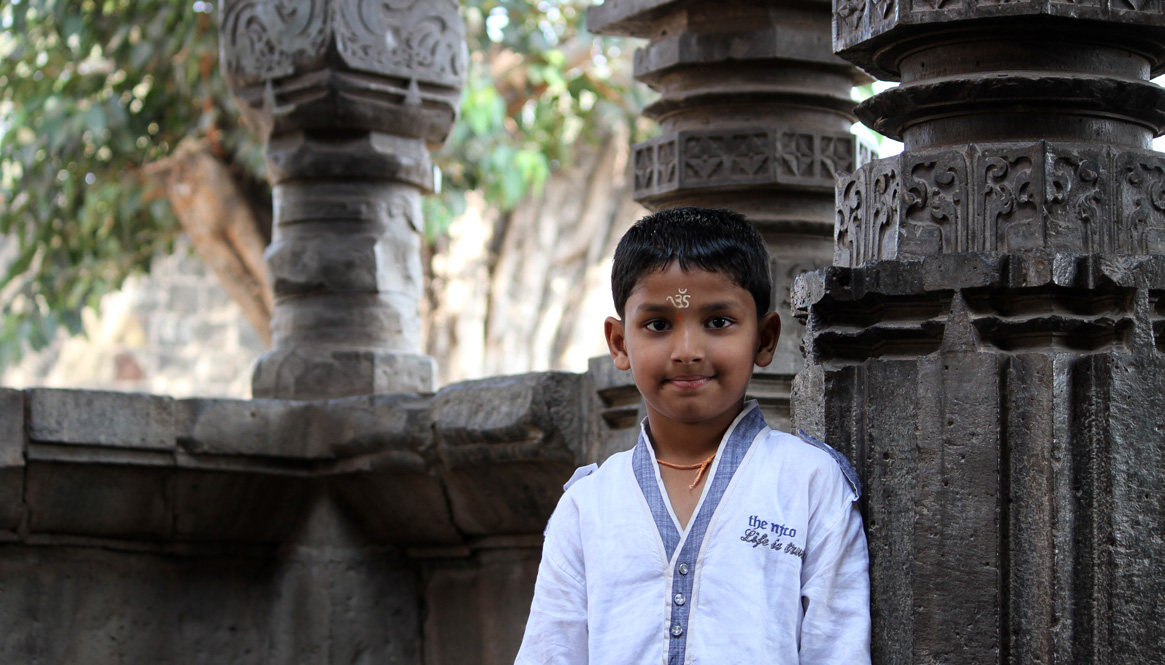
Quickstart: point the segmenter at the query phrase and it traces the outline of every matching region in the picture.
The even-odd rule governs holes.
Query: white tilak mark
[[[668,296],[667,299],[673,306],[679,309],[689,308],[690,301],[689,303],[690,297],[687,293],[687,289],[678,289],[678,294],[675,296]]]

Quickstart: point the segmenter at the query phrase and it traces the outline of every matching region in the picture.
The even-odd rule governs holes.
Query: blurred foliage
[[[217,7],[211,2],[184,0],[8,0],[0,3],[0,232],[7,236],[0,259],[0,300],[4,313],[0,329],[0,368],[18,358],[23,350],[48,345],[61,325],[71,333],[81,332],[81,310],[96,307],[103,295],[119,288],[127,276],[148,270],[153,258],[172,251],[180,228],[163,192],[149,176],[147,166],[168,155],[184,137],[203,138],[244,184],[263,183],[262,147],[240,121],[218,69]],[[462,0],[472,58],[461,118],[446,147],[434,157],[445,174],[442,195],[426,199],[427,234],[432,241],[464,207],[464,192],[480,188],[488,200],[506,211],[540,188],[555,168],[571,161],[573,145],[597,135],[612,122],[632,122],[643,92],[633,87],[620,40],[598,39],[583,30],[586,0]]]
[[[51,341],[59,324],[74,334],[81,329],[81,309],[96,306],[102,295],[119,287],[128,275],[148,269],[154,256],[171,251],[180,229],[164,196],[143,173],[143,166],[169,153],[185,135],[205,137],[220,156],[253,171],[261,167],[261,153],[252,136],[241,128],[221,78],[217,76],[217,26],[210,4],[153,0],[9,0],[0,6],[0,225],[11,260],[0,277],[0,301],[5,309],[0,331],[0,366],[18,357],[25,343],[35,349]]]
[[[443,233],[452,219],[464,209],[464,191],[481,190],[488,202],[503,210],[510,210],[531,191],[538,193],[553,170],[571,164],[575,142],[597,140],[616,123],[635,125],[647,93],[643,87],[632,85],[630,48],[623,39],[597,37],[585,31],[585,8],[593,3],[588,0],[463,0],[461,4],[472,61],[462,99],[461,117],[445,147],[433,157],[444,175],[442,196],[427,199],[426,220],[429,240]]]

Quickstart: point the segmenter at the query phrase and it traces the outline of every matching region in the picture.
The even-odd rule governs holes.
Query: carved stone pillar
[[[221,33],[223,73],[247,120],[267,138],[267,162],[274,195],[274,235],[267,253],[276,299],[272,323],[273,349],[260,359],[253,378],[254,396],[294,399],[321,399],[363,394],[433,389],[434,360],[421,354],[418,306],[422,291],[420,196],[432,189],[434,176],[428,151],[443,142],[456,119],[467,63],[464,30],[454,0],[378,3],[365,0],[311,0],[300,2],[229,0],[223,6]]]
[[[847,451],[867,483],[864,510],[870,543],[876,664],[1074,663],[1154,662],[1165,653],[1165,635],[1151,628],[1165,622],[1165,493],[1165,422],[1160,404],[1165,377],[1165,156],[1149,151],[1150,139],[1165,127],[1165,93],[1147,80],[1165,64],[1165,18],[1157,5],[1129,0],[1012,2],[837,0],[834,39],[840,54],[880,78],[900,79],[903,84],[860,105],[857,114],[872,128],[904,142],[903,154],[865,165],[838,184],[835,265],[797,280],[796,303],[807,322],[808,366],[797,379],[794,407],[800,425]]]
[[[832,54],[829,41],[830,9],[828,2],[733,0],[725,2],[687,2],[679,0],[608,0],[588,11],[588,26],[593,32],[641,37],[650,40],[635,56],[635,77],[660,93],[660,98],[643,112],[661,124],[661,135],[633,147],[634,198],[652,210],[681,205],[736,209],[754,221],[767,240],[774,262],[774,306],[782,318],[783,335],[772,366],[754,376],[751,393],[759,398],[772,426],[787,427],[789,382],[801,365],[801,325],[790,316],[788,294],[794,276],[829,264],[832,250],[834,176],[852,171],[859,162],[859,143],[849,130],[855,120],[850,92],[859,72]]]

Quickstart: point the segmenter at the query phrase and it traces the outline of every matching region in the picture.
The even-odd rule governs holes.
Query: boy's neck
[[[657,459],[679,464],[697,464],[716,452],[724,435],[743,408],[743,399],[740,407],[725,414],[719,419],[694,423],[680,423],[648,413],[648,429]]]

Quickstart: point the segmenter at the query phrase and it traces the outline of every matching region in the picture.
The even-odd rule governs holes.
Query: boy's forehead
[[[727,274],[698,267],[683,268],[678,263],[673,261],[667,265],[640,273],[631,291],[630,295],[642,294],[643,289],[649,286],[656,287],[663,287],[672,286],[680,288],[688,288],[688,295],[699,295],[693,289],[698,286],[705,289],[712,288],[738,289],[746,294],[748,293]]]

